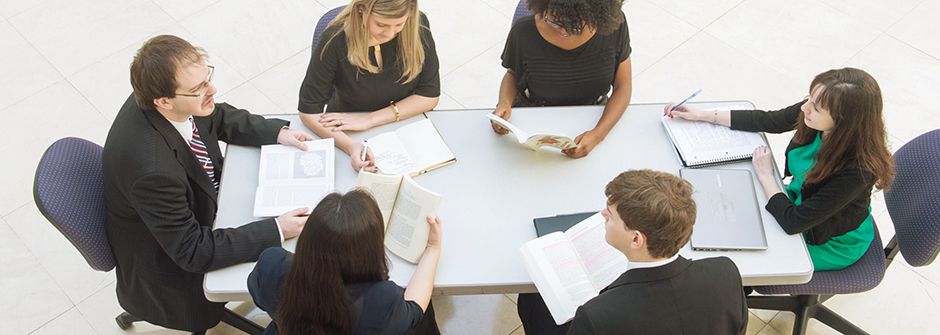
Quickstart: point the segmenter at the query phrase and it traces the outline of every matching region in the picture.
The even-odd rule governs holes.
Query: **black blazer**
[[[871,192],[876,180],[873,174],[859,167],[858,163],[850,159],[827,179],[817,183],[804,183],[800,191],[802,202],[798,207],[782,192],[771,197],[765,207],[773,216],[786,233],[791,234],[806,232],[806,242],[811,245],[821,245],[836,237],[857,229],[870,215]],[[778,133],[794,130],[801,115],[802,101],[781,110],[766,112],[758,110],[746,111],[732,111],[731,116],[731,128],[748,131],[760,131]],[[786,150],[787,155],[791,150],[810,144],[800,144],[791,140]],[[791,172],[785,163],[785,176],[790,176]]]
[[[599,294],[579,308],[571,323],[567,334],[745,334],[748,317],[748,312],[739,272],[731,259],[721,257],[690,261],[680,256],[677,260],[660,267],[628,270]]]
[[[210,179],[182,136],[158,111],[142,111],[131,94],[115,118],[104,146],[102,167],[108,238],[117,261],[116,290],[119,303],[126,311],[151,323],[170,328],[197,332],[213,327],[220,321],[225,304],[206,300],[202,285],[205,272],[245,262],[255,261],[265,248],[280,245],[280,236],[273,218],[251,223],[235,229],[212,230],[217,208],[217,195]],[[215,175],[220,177],[223,161],[218,144],[219,139],[231,144],[256,146],[275,143],[279,130],[288,122],[281,120],[268,120],[223,103],[217,104],[211,116],[193,118],[216,169]]]

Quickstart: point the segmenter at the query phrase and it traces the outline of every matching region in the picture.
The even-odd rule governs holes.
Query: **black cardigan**
[[[847,163],[828,178],[818,183],[803,183],[801,191],[802,205],[796,205],[783,193],[778,193],[772,196],[765,207],[774,217],[787,234],[806,232],[806,242],[811,245],[825,244],[833,237],[840,236],[857,229],[870,214],[869,208],[871,193],[875,180],[873,174],[860,168],[855,161]],[[802,115],[801,109],[802,101],[783,109],[766,112],[758,110],[744,111],[731,111],[731,129],[780,133],[795,129],[798,120]],[[810,144],[800,144],[791,140],[786,150],[787,155],[792,149]],[[792,175],[787,166],[785,176]]]

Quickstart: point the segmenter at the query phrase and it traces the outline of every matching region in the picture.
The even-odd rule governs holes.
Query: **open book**
[[[661,121],[669,136],[676,148],[681,162],[685,167],[703,167],[750,159],[755,148],[767,144],[759,133],[734,130],[727,127],[702,121],[691,121],[679,118],[671,118],[664,116]],[[728,106],[710,110],[720,110],[743,109],[743,106]]]
[[[424,119],[399,128],[393,132],[386,132],[368,139],[368,144],[375,156],[375,164],[383,174],[407,174],[413,177],[434,169],[456,162],[456,159],[430,120]]]
[[[382,213],[386,229],[385,246],[394,254],[412,263],[417,263],[426,248],[430,227],[427,221],[426,217],[430,215],[436,215],[442,196],[423,188],[415,183],[412,178],[405,175],[382,175],[363,171],[358,176],[356,186],[369,190],[377,202]]]
[[[253,214],[256,217],[270,217],[277,216],[300,207],[309,207],[311,211],[324,196],[334,190],[334,139],[329,139],[303,142],[308,146],[308,151],[303,151],[295,147],[276,144],[262,146],[259,170],[259,185],[256,192]]]
[[[562,134],[555,134],[543,133],[530,135],[514,125],[496,115],[489,113],[487,117],[503,128],[508,130],[516,136],[519,143],[533,150],[537,150],[540,146],[548,146],[558,148],[563,150],[578,147],[569,136]]]
[[[525,243],[518,251],[525,267],[550,311],[555,322],[560,325],[572,319],[575,315],[577,308],[595,296],[627,270],[628,261],[625,255],[608,244],[605,239],[605,221],[600,212],[575,225],[563,233],[555,232]]]

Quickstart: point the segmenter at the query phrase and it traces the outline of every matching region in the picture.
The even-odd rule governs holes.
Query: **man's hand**
[[[285,240],[298,236],[304,227],[308,217],[307,212],[310,208],[302,207],[288,212],[278,217],[277,220],[283,234]]]
[[[511,115],[511,107],[507,106],[497,106],[493,113],[496,116],[508,121]],[[491,120],[491,124],[495,132],[501,135],[505,135],[509,133],[508,129],[504,128],[495,122]]]
[[[279,133],[277,139],[277,143],[282,145],[293,146],[305,151],[309,150],[308,149],[307,145],[302,142],[307,141],[311,141],[317,139],[309,134],[305,132],[297,130],[293,130],[288,128],[282,128]]]

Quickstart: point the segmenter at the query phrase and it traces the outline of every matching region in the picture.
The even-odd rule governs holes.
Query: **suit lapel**
[[[629,270],[624,273],[616,280],[605,288],[601,290],[601,293],[613,288],[634,283],[650,282],[663,280],[677,275],[686,269],[691,265],[691,261],[681,256],[679,256],[676,260],[667,264],[658,267],[650,268],[644,268]]]
[[[195,182],[199,189],[209,197],[213,202],[217,202],[217,195],[212,182],[202,165],[198,160],[192,150],[176,129],[158,112],[154,110],[147,110],[143,112],[154,127],[164,138],[169,147],[173,150],[177,159],[184,169],[189,179]],[[214,150],[218,153],[218,147]]]

